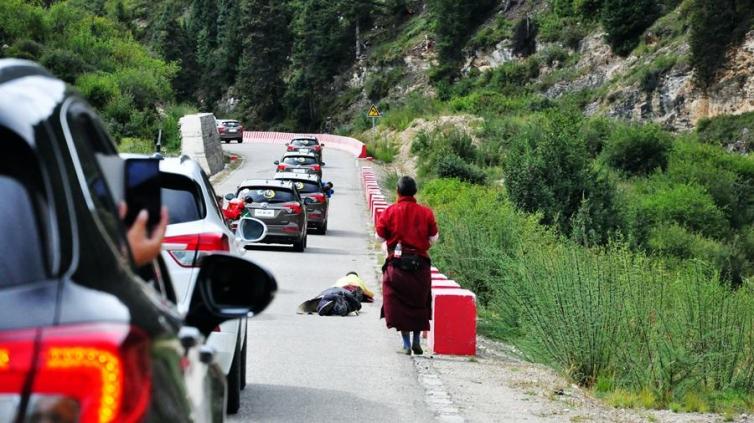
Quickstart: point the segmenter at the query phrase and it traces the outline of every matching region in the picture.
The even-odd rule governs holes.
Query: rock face
[[[182,142],[181,145],[181,153],[187,155],[198,163],[209,176],[213,175],[224,168],[224,161],[222,148],[217,129],[214,115],[209,113],[201,113],[197,114],[187,115],[181,118],[179,122]]]

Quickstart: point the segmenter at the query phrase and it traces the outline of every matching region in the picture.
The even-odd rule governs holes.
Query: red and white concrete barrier
[[[279,144],[283,144],[287,143],[296,136],[315,136],[319,139],[320,143],[325,144],[325,148],[330,148],[348,152],[359,158],[366,158],[366,148],[365,144],[353,138],[328,134],[302,134],[279,132],[267,132],[245,131],[243,135],[243,141],[250,143]]]

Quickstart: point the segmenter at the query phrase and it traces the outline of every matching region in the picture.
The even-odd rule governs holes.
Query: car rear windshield
[[[0,159],[0,231],[2,238],[0,245],[0,288],[47,280],[45,258],[44,239],[41,229],[42,223],[39,218],[41,209],[45,197],[37,189],[41,183],[40,175],[34,170],[36,159],[21,140],[11,140],[9,149],[6,142],[6,153]],[[0,138],[4,131],[0,131]]]
[[[206,212],[202,198],[200,189],[194,181],[186,177],[174,174],[170,174],[164,173],[162,179],[162,187],[161,192],[163,205],[168,208],[169,220],[169,224],[175,224],[201,220],[206,216]]]
[[[240,123],[237,121],[226,121],[224,124],[225,127],[236,127],[240,126]]]
[[[251,187],[241,189],[238,194],[238,198],[245,199],[248,197],[252,198],[253,203],[282,203],[286,202],[297,201],[294,194],[291,190],[273,187]]]
[[[291,145],[296,146],[306,147],[307,146],[313,146],[318,144],[319,143],[315,140],[307,139],[295,139],[291,141]]]
[[[283,163],[291,165],[312,165],[317,164],[317,162],[316,158],[310,157],[288,157],[284,159]]]
[[[319,183],[306,181],[292,181],[296,187],[299,193],[306,194],[321,192],[321,186]]]

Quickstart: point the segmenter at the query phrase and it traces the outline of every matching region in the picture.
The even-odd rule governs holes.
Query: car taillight
[[[313,170],[316,172],[322,171],[321,170],[321,166],[319,165],[314,165],[310,168]]]
[[[137,422],[143,418],[149,405],[151,392],[151,367],[147,336],[136,328],[121,324],[86,324],[4,333],[0,333],[0,372],[0,393],[17,393],[23,391],[21,384],[29,374],[33,374],[27,415],[46,421],[75,422],[95,423],[122,422]],[[38,339],[40,348],[35,349],[35,343]],[[67,414],[59,413],[66,409]]]
[[[223,134],[225,132],[225,128],[223,127],[218,127],[218,132],[219,134]]]
[[[319,151],[321,150],[321,146],[319,145],[315,145],[313,148],[314,151]]]
[[[300,214],[303,210],[302,211],[302,207],[299,203],[295,202],[290,202],[288,203],[284,203],[283,206],[284,207],[288,209],[288,213],[296,215]]]
[[[280,171],[285,171],[285,170],[287,167],[287,165],[285,164],[280,164],[277,166],[277,170]]]
[[[166,237],[163,242],[163,249],[168,251],[172,258],[182,267],[194,267],[198,266],[201,258],[206,255],[216,252],[226,252],[230,251],[230,246],[228,237],[224,234],[220,233],[203,233],[201,234],[195,234]]]
[[[316,193],[318,194],[314,194],[309,198],[312,198],[315,202],[320,203],[324,203],[325,201],[325,195],[320,193]]]
[[[287,151],[291,152],[296,150],[296,147],[292,146],[288,146],[287,149]]]

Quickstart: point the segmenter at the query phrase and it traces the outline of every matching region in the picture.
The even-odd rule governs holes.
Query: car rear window
[[[317,164],[317,160],[315,158],[311,157],[288,157],[284,159],[283,163],[291,165],[312,165]]]
[[[238,194],[239,198],[244,199],[250,196],[254,203],[279,203],[297,201],[295,195],[291,190],[272,187],[248,187],[240,190]]]
[[[240,123],[237,121],[228,121],[224,123],[225,128],[226,127],[236,127],[240,126]]]
[[[189,178],[172,174],[163,174],[162,188],[161,191],[163,205],[168,208],[169,220],[169,224],[175,224],[201,220],[206,216],[206,212],[202,198],[200,189],[194,181]]]
[[[305,139],[295,139],[291,141],[291,144],[295,146],[303,146],[301,147],[309,146],[313,146],[318,144],[317,141],[313,140]]]
[[[2,237],[0,241],[0,288],[8,287],[41,281],[47,279],[43,233],[40,229],[42,224],[39,218],[44,200],[44,196],[33,188],[40,179],[38,173],[33,171],[35,158],[27,148],[23,155],[12,147],[17,141],[10,141],[11,149],[0,160],[0,230]]]
[[[321,192],[321,185],[315,182],[301,181],[293,181],[294,184],[299,192],[299,193],[306,194]]]

